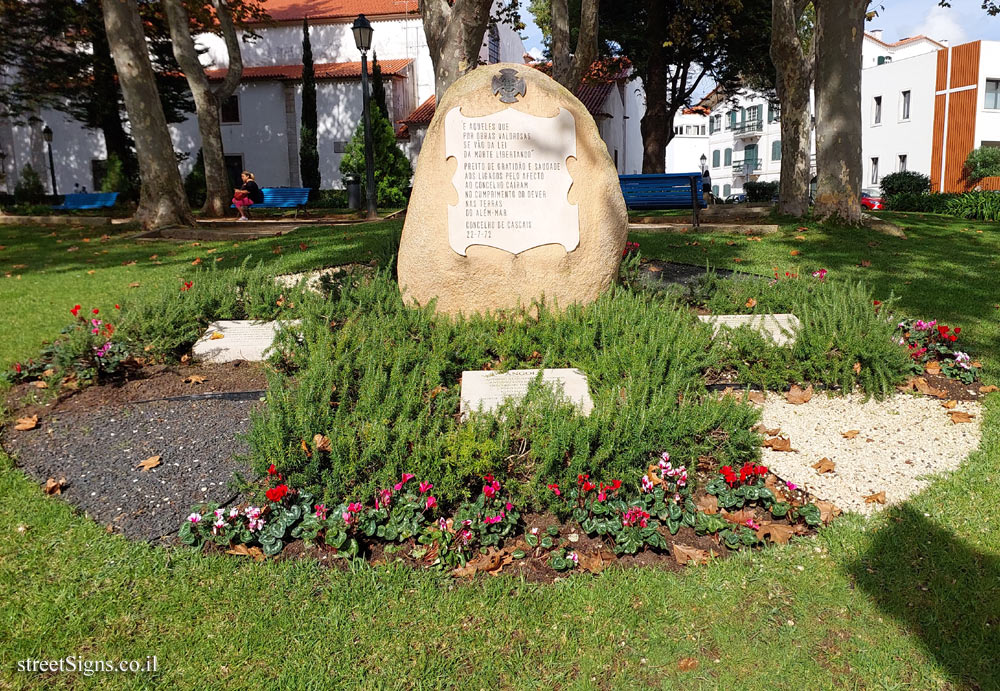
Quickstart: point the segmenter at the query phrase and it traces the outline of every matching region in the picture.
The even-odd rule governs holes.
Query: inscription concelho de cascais
[[[486,245],[516,254],[540,245],[561,244],[569,253],[579,245],[579,217],[577,205],[569,204],[567,197],[572,182],[565,160],[576,155],[576,127],[572,114],[562,107],[554,117],[539,117],[509,108],[483,117],[465,117],[459,108],[452,108],[445,118],[446,157],[458,160],[453,183],[458,192],[458,205],[448,207],[449,244],[453,250],[463,256],[470,245]]]

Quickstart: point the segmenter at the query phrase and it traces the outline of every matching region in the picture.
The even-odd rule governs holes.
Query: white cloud
[[[527,50],[527,54],[531,56],[534,61],[541,61],[545,60],[544,54],[540,48],[535,46]]]
[[[925,35],[936,40],[948,40],[953,46],[968,41],[968,35],[960,22],[960,18],[954,10],[935,6],[927,14],[922,21],[912,29],[911,35]]]

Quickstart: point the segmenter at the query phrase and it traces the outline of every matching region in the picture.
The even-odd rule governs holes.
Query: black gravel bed
[[[39,428],[29,431],[8,431],[4,445],[15,458],[17,465],[38,482],[67,479],[61,496],[97,522],[134,539],[154,540],[174,533],[194,503],[205,502],[225,503],[236,497],[229,485],[235,471],[247,475],[250,469],[233,458],[248,451],[241,437],[249,428],[249,413],[260,401],[210,399],[190,401],[156,401],[83,412],[56,412],[40,420]],[[160,465],[145,472],[137,466],[142,460],[161,455]]]

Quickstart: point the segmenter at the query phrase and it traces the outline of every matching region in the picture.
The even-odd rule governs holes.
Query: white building
[[[709,110],[703,106],[697,106],[693,108],[686,108],[675,117],[673,137],[666,150],[665,173],[681,173],[700,172],[701,156],[709,156],[709,137],[708,132]]]
[[[324,187],[340,187],[339,163],[343,152],[362,115],[360,58],[350,27],[359,13],[365,13],[373,27],[373,49],[382,68],[390,120],[402,120],[434,93],[434,74],[417,0],[315,0],[306,4],[297,0],[268,0],[265,6],[273,21],[254,28],[260,38],[252,43],[241,42],[245,69],[240,89],[223,108],[223,140],[229,171],[253,170],[263,186],[299,186],[298,134],[301,117],[302,19],[308,15],[317,82],[318,132],[321,173]],[[60,111],[44,110],[31,124],[17,124],[0,117],[0,150],[7,154],[2,162],[10,190],[21,169],[30,162],[48,184],[50,170],[41,132],[46,124],[54,131],[52,147],[58,193],[70,192],[76,183],[92,191],[98,188],[107,157],[101,132],[90,130]],[[516,30],[500,23],[486,33],[479,59],[484,63],[523,62],[524,46]],[[184,122],[170,127],[175,147],[184,159],[180,165],[182,175],[190,171],[201,145],[194,113]],[[207,50],[204,59],[212,77],[220,79],[229,63],[222,39],[206,34],[198,39]]]
[[[865,34],[862,73],[863,188],[877,192],[883,175],[902,170],[914,170],[931,176],[934,191],[963,191],[969,187],[962,175],[963,164],[971,149],[985,145],[1000,146],[1000,43],[979,41],[952,47],[921,35],[891,43],[883,42],[881,30]],[[715,90],[701,102],[710,109],[708,155],[715,194],[723,197],[743,191],[747,181],[777,181],[780,176],[781,143],[780,111],[765,95],[747,92],[728,97]],[[813,163],[815,159],[815,140],[813,136]]]

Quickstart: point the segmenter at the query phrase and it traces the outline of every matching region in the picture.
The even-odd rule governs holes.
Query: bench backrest
[[[310,188],[301,188],[283,187],[281,188],[262,188],[263,200],[258,206],[266,206],[284,208],[289,208],[305,206],[309,199]]]
[[[109,193],[76,193],[66,194],[63,203],[59,208],[72,209],[88,209],[109,208],[114,206],[117,200],[118,194],[116,191]]]
[[[692,178],[695,182],[698,207],[705,207],[702,185],[702,175],[698,173],[683,173],[681,174],[659,174],[625,175],[619,176],[622,191],[627,207],[631,209],[651,209],[692,208]]]

